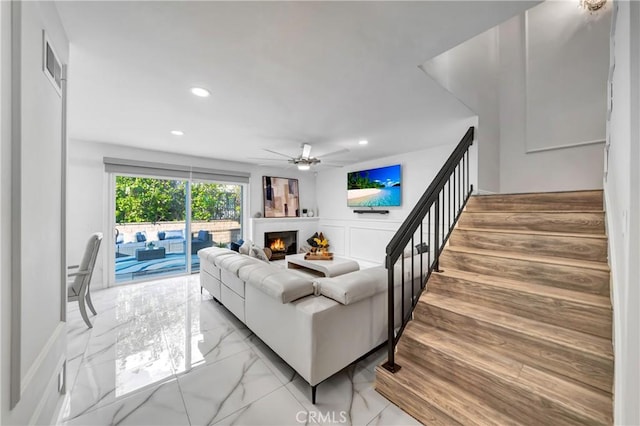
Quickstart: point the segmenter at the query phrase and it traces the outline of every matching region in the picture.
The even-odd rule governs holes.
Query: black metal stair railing
[[[474,127],[470,127],[464,136],[387,246],[385,263],[388,275],[388,361],[382,366],[393,373],[401,368],[395,362],[395,348],[405,327],[411,318],[414,309],[430,275],[434,271],[438,272],[440,255],[455,225],[473,190],[469,177],[469,150],[474,138]],[[405,274],[405,268],[410,268],[410,273]],[[419,265],[419,275],[415,270]],[[401,282],[396,287],[396,280]],[[400,301],[396,301],[398,294]],[[424,229],[426,224],[426,236]]]

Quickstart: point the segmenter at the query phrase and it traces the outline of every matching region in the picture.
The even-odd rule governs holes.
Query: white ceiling
[[[521,1],[361,2],[90,2],[57,2],[57,7],[71,44],[69,88],[69,138],[103,142],[223,159],[259,163],[247,157],[279,158],[262,150],[266,148],[298,156],[302,142],[312,143],[314,156],[346,147],[352,151],[330,160],[353,162],[426,148],[443,140],[432,136],[447,131],[473,114],[419,69],[417,65],[522,11],[537,3]],[[188,92],[191,86],[204,86],[213,93],[209,99],[196,98]],[[182,137],[171,136],[169,132],[175,128],[186,132]],[[371,142],[364,149],[356,142],[364,137]],[[461,135],[451,134],[452,142]]]

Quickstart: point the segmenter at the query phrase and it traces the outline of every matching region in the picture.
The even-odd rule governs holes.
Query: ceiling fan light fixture
[[[368,140],[364,139],[363,139],[359,141],[359,145],[366,145],[368,144]]]
[[[298,164],[297,166],[299,171],[306,171],[310,170],[310,165],[308,164]]]
[[[306,143],[302,145],[303,150],[301,156],[301,158],[310,158],[311,147],[312,146]]]

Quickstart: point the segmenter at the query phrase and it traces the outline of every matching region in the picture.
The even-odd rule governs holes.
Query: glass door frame
[[[106,278],[106,288],[124,285],[136,284],[154,280],[192,274],[191,244],[192,240],[191,228],[192,224],[192,195],[191,187],[193,182],[199,182],[221,184],[237,185],[241,187],[241,205],[242,211],[240,216],[241,236],[246,240],[248,231],[245,225],[248,223],[250,187],[250,183],[196,179],[189,177],[177,177],[119,172],[107,172],[107,203],[109,211],[105,218],[105,224],[104,229],[108,230],[103,241],[109,248],[107,252],[107,270],[102,273]],[[115,251],[111,248],[115,247],[116,207],[116,176],[138,177],[154,179],[185,181],[185,203],[185,271],[164,274],[160,277],[152,277],[128,281],[121,283],[116,283]]]

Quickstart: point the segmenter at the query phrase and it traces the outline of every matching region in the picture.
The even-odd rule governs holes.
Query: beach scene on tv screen
[[[400,164],[388,167],[352,172],[348,174],[348,188],[347,195],[349,207],[368,207],[401,206],[401,182],[400,175],[401,169]]]

